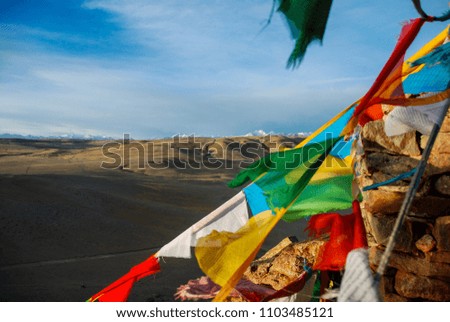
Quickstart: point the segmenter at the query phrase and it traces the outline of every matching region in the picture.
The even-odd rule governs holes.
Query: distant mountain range
[[[305,132],[291,133],[285,134],[287,133],[276,133],[272,131],[268,132],[266,132],[263,130],[255,130],[257,131],[253,131],[246,134],[243,136],[258,136],[277,135],[291,136],[300,137],[306,137],[312,133],[310,132]]]
[[[277,133],[272,131],[268,132],[267,132],[263,130],[256,130],[242,135],[238,135],[218,136],[208,136],[189,134],[176,134],[172,136],[172,138],[183,138],[196,137],[194,136],[201,137],[210,137],[214,138],[225,137],[242,137],[240,136],[249,137],[255,136],[258,137],[262,137],[270,135],[274,135],[293,137],[305,137],[309,136],[312,132],[308,132],[286,133]],[[170,137],[166,137],[166,138],[170,138]]]
[[[13,139],[36,140],[54,139],[57,140],[105,140],[118,140],[123,138],[117,138],[99,135],[69,134],[46,136],[27,135],[6,133],[0,134],[0,139]],[[289,133],[290,134],[282,133],[276,133],[272,131],[266,132],[263,130],[257,130],[250,132],[241,136],[259,136],[261,137],[269,135],[279,135],[301,137],[307,137],[311,132],[307,132]],[[172,136],[173,137],[187,138],[194,135],[181,134],[177,134]],[[129,138],[132,140],[134,138]],[[152,139],[157,139],[156,137]]]
[[[29,140],[50,139],[54,139],[81,140],[112,140],[115,138],[105,136],[93,135],[70,134],[67,134],[55,136],[44,136],[26,135],[6,133],[2,133],[4,134],[0,134],[0,139],[24,139]]]

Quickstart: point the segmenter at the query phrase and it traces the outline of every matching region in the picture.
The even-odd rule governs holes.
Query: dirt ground
[[[245,153],[237,153],[234,147],[247,143],[261,154],[265,148],[260,138],[226,138],[203,141],[203,151],[189,147],[166,158],[162,150],[145,151],[144,159],[162,167],[138,167],[141,155],[138,149],[131,149],[130,157],[115,168],[107,169],[101,167],[103,161],[112,163],[113,159],[102,154],[102,147],[106,142],[97,141],[27,140],[0,140],[0,301],[24,302],[29,301],[49,302],[56,301],[73,302],[84,301],[127,272],[134,265],[145,259],[197,221],[219,206],[239,191],[227,188],[227,183],[239,170],[236,164],[242,160],[247,161]],[[190,260],[167,258],[161,264],[161,272],[137,282],[128,301],[175,301],[173,296],[178,286],[203,275],[194,258]],[[286,236],[303,234],[304,222],[286,224],[281,222],[269,237],[261,252],[266,251]],[[219,159],[231,169],[206,167],[178,169],[177,164],[187,150],[187,160],[197,157],[212,164]],[[214,144],[225,144],[225,148],[214,148]],[[124,149],[120,150],[111,150],[123,155]],[[279,143],[282,138],[275,138]]]

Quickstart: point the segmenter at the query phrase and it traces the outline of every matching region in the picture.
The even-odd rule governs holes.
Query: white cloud
[[[115,56],[101,52],[84,55],[75,51],[60,50],[45,40],[58,40],[66,36],[79,45],[93,40],[84,37],[23,26],[16,33],[17,37],[0,38],[0,117],[4,124],[24,132],[27,126],[44,133],[59,131],[65,128],[85,134],[89,131],[112,136],[128,133],[135,137],[169,136],[176,133],[195,133],[201,135],[232,135],[246,133],[255,129],[278,130],[285,132],[311,131],[347,105],[359,98],[371,84],[390,51],[353,28],[351,23],[360,23],[371,11],[363,8],[358,13],[364,17],[355,17],[352,7],[341,3],[333,4],[329,28],[326,33],[323,46],[314,44],[309,48],[303,63],[297,71],[287,70],[283,67],[293,45],[289,38],[289,33],[276,12],[271,24],[260,34],[261,23],[267,18],[272,4],[270,0],[250,1],[155,1],[139,0],[117,1],[95,0],[84,3],[85,10],[100,10],[110,13],[109,17],[120,27],[115,34],[118,46],[125,43],[134,49],[129,53],[125,51]],[[350,21],[345,25],[340,18],[341,14]],[[13,27],[0,30],[0,36]]]

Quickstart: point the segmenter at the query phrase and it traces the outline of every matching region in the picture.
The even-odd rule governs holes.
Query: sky
[[[272,7],[272,0],[85,0],[0,0],[0,133],[48,136],[71,134],[122,137],[125,133],[140,139],[168,137],[178,134],[205,136],[235,136],[259,130],[284,134],[313,131],[361,96],[368,90],[391,53],[404,22],[418,16],[410,0],[335,0],[332,5],[323,43],[316,42],[311,44],[301,65],[296,69],[286,69],[286,61],[295,43],[280,13],[275,12],[270,24],[264,28]],[[407,54],[412,54],[446,27],[446,22],[426,23]],[[428,0],[423,2],[424,11],[431,15],[439,15],[449,8],[446,0]]]

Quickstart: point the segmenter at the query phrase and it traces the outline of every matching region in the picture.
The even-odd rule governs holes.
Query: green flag
[[[297,198],[299,194],[306,186],[312,177],[336,143],[342,139],[341,136],[336,138],[330,138],[322,142],[318,142],[308,144],[303,147],[272,153],[260,159],[239,173],[234,180],[229,183],[229,187],[236,187],[245,183],[250,180],[260,187],[267,198],[267,203],[272,210],[286,208]]]
[[[305,54],[307,47],[312,41],[317,40],[322,41],[332,2],[332,0],[279,0],[280,4],[278,10],[283,13],[289,26],[292,36],[296,41],[295,47],[288,60],[287,67],[295,68],[300,64]]]

